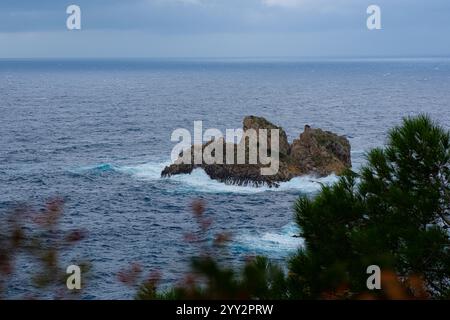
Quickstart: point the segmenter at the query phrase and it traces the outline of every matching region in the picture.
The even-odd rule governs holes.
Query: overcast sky
[[[38,0],[0,0],[0,58],[49,57],[330,57],[353,56],[450,56],[450,0],[218,0]],[[66,7],[71,4],[80,5],[82,13],[82,31],[68,31],[66,27]],[[380,5],[382,12],[382,30],[369,31],[366,26],[367,7],[372,4]]]

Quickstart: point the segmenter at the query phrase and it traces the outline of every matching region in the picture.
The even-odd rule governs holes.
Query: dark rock
[[[247,185],[256,186],[266,185],[270,187],[277,187],[280,182],[288,181],[297,176],[308,175],[326,176],[335,173],[339,175],[346,169],[351,167],[351,149],[349,141],[344,137],[319,129],[313,129],[307,125],[304,132],[290,146],[285,131],[280,127],[275,126],[264,118],[251,116],[245,118],[243,124],[244,133],[253,128],[258,134],[260,129],[268,129],[267,145],[270,150],[271,142],[270,129],[279,129],[279,170],[273,175],[261,175],[261,169],[269,167],[258,162],[254,164],[226,164],[218,163],[208,164],[204,161],[200,164],[194,164],[194,152],[201,152],[216,141],[211,141],[201,146],[191,146],[191,164],[182,164],[183,152],[175,163],[165,168],[162,173],[163,178],[179,174],[190,174],[195,168],[202,168],[211,178],[227,184]],[[227,146],[233,149],[235,156],[238,147],[242,145],[245,141],[241,141],[239,145],[223,143],[223,155],[226,156]],[[245,149],[246,163],[249,158],[250,141],[246,141]],[[260,140],[255,142],[259,144]]]
[[[299,138],[295,140],[291,146],[290,156],[294,161],[302,166],[302,170],[304,171],[322,176],[330,175],[332,173],[340,174],[346,169],[351,167],[351,147],[348,139],[342,136],[338,136],[333,133],[319,129],[313,129],[309,126],[305,126],[305,131],[301,134]]]
[[[243,130],[246,131],[250,129],[254,129],[259,135],[259,129],[267,129],[269,137],[268,138],[268,148],[271,144],[270,129],[279,129],[279,150],[281,157],[284,155],[288,155],[290,150],[290,146],[288,142],[287,136],[285,131],[280,127],[275,126],[264,118],[260,117],[253,116],[249,116],[244,118],[243,125]]]

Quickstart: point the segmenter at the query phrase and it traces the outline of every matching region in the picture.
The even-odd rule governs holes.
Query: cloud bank
[[[77,0],[71,1],[82,8],[82,30],[77,34],[67,32],[65,24],[67,3],[57,0],[1,0],[0,5],[0,57],[45,56],[160,56],[263,56],[279,55],[284,56],[387,55],[441,55],[450,54],[450,46],[447,36],[450,32],[450,0],[430,0],[425,3],[421,0],[379,0],[375,1],[382,9],[383,31],[369,32],[366,28],[366,9],[374,0],[152,0]]]

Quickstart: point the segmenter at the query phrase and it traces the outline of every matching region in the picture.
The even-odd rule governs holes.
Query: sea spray
[[[307,194],[317,192],[324,185],[330,185],[336,182],[339,178],[335,175],[331,175],[326,177],[320,178],[309,176],[297,177],[287,182],[280,183],[279,188],[271,188],[267,186],[262,186],[258,187],[231,185],[219,182],[210,178],[203,169],[196,169],[190,174],[180,175],[169,178],[161,178],[160,173],[162,168],[169,164],[166,162],[153,162],[138,165],[118,166],[110,164],[102,164],[91,166],[87,166],[70,171],[77,174],[100,173],[111,171],[129,175],[137,179],[151,181],[164,181],[176,183],[176,188],[181,191],[194,191],[208,193],[230,193],[249,194],[265,192],[299,192]]]

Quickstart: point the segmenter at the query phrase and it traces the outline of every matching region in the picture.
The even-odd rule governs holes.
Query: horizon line
[[[106,60],[185,60],[375,60],[373,59],[382,60],[420,59],[450,59],[450,54],[430,54],[428,55],[349,55],[314,56],[147,56],[149,57],[139,56],[70,56],[26,57],[0,57],[0,60]]]

